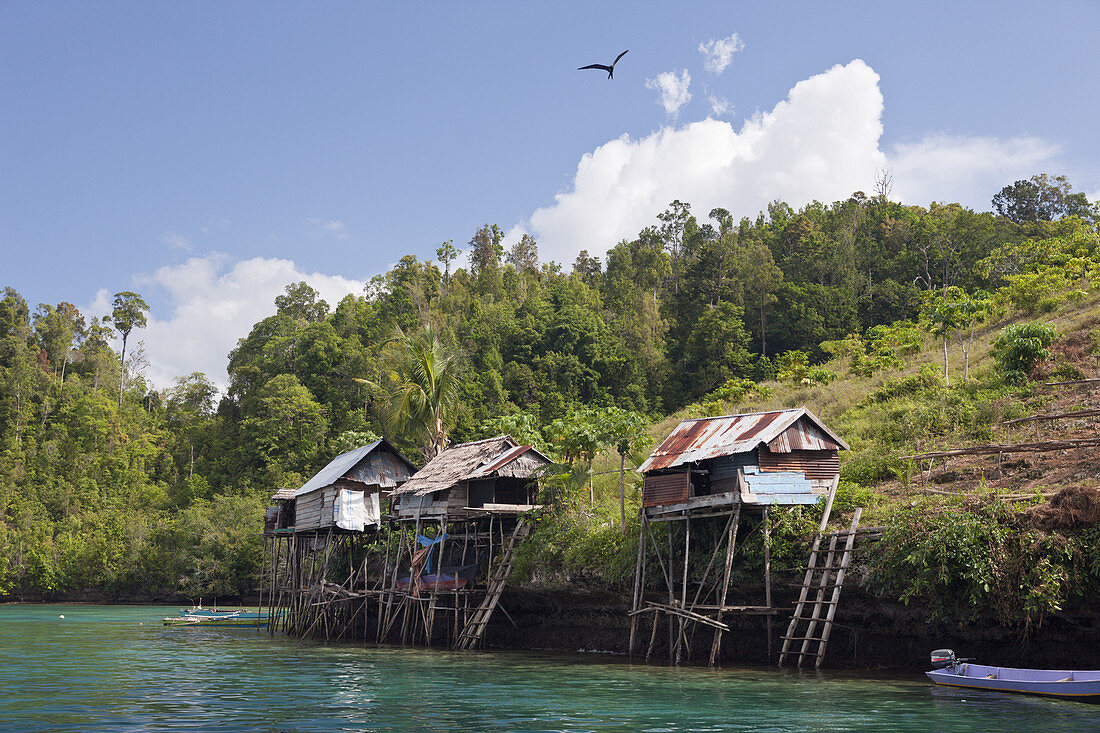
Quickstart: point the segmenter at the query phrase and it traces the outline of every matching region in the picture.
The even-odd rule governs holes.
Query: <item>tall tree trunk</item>
[[[125,376],[125,360],[127,341],[126,335],[123,338],[123,346],[121,356],[120,385],[118,405],[121,410],[121,408]]]
[[[625,456],[620,452],[620,504],[621,526],[622,533],[626,535],[625,516]]]
[[[762,302],[760,309],[761,339],[761,355],[766,357],[766,339],[765,330],[766,326],[765,317],[765,307]]]
[[[943,341],[944,374],[945,385],[949,385],[948,356],[948,340],[944,336]]]

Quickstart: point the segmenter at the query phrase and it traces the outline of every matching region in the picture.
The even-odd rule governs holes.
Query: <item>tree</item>
[[[285,286],[284,294],[275,297],[275,304],[279,315],[284,315],[293,319],[301,324],[317,322],[324,319],[329,311],[329,304],[319,297],[319,293],[306,282],[302,281]]]
[[[992,206],[997,213],[1017,223],[1040,221],[1051,221],[1067,216],[1075,215],[1086,219],[1095,216],[1096,212],[1083,193],[1071,193],[1071,185],[1065,176],[1052,177],[1047,174],[1037,174],[1026,180],[1017,180],[1012,184],[1001,189],[992,199]]]
[[[390,338],[385,356],[389,371],[381,385],[376,385],[384,392],[389,420],[401,435],[420,444],[423,453],[428,460],[439,454],[447,445],[449,431],[455,420],[461,385],[460,364],[457,353],[443,344],[433,326],[429,324],[416,333],[408,334],[398,328]]]
[[[590,256],[586,249],[579,252],[573,266],[573,272],[579,275],[583,279],[587,281],[591,280],[601,274],[602,268],[601,262],[599,257]]]
[[[469,242],[470,250],[470,262],[472,270],[479,275],[484,272],[495,270],[499,267],[503,252],[503,244],[504,232],[496,225],[483,224],[475,233]]]
[[[129,291],[123,291],[115,294],[111,319],[115,329],[122,338],[121,369],[118,407],[121,407],[126,371],[126,352],[128,336],[134,328],[144,328],[147,324],[146,312],[150,309],[139,294]]]
[[[1007,326],[993,342],[993,354],[998,370],[1007,382],[1012,383],[1023,382],[1036,365],[1049,356],[1049,348],[1057,336],[1056,327],[1038,322],[1014,324]]]
[[[448,239],[439,246],[436,250],[437,257],[445,265],[444,283],[450,283],[450,264],[457,258],[461,251],[454,247],[453,240]]]
[[[643,414],[615,407],[603,408],[598,415],[600,430],[604,439],[614,447],[620,458],[620,467],[619,496],[621,525],[622,533],[626,534],[625,493],[625,458],[649,442],[648,421]]]
[[[743,256],[742,278],[745,283],[745,298],[746,306],[756,310],[759,315],[759,321],[761,344],[761,354],[766,356],[767,308],[778,301],[776,293],[783,279],[783,272],[775,263],[771,252],[767,246],[761,243],[754,243],[746,247]]]
[[[673,200],[665,211],[658,215],[658,219],[662,222],[661,229],[661,236],[671,255],[671,270],[674,294],[679,294],[679,285],[680,255],[684,244],[685,232],[689,222],[692,218],[690,212],[690,204],[686,204],[678,200]]]
[[[556,453],[575,471],[577,464],[583,467],[589,479],[590,504],[594,504],[594,488],[591,478],[591,465],[593,460],[608,444],[602,429],[598,412],[592,409],[574,409],[567,416],[553,421],[545,429],[546,437],[555,448]]]
[[[973,341],[975,325],[984,321],[991,311],[993,306],[993,302],[989,294],[983,291],[978,291],[972,295],[965,296],[960,303],[960,311],[962,327],[968,328],[968,336],[963,348],[964,358],[964,383],[968,381],[969,375],[969,356]]]
[[[948,341],[958,330],[968,324],[967,316],[964,307],[966,297],[956,287],[945,290],[941,297],[937,294],[927,299],[925,306],[921,315],[921,323],[927,332],[942,340],[945,384],[949,384]]]
[[[532,235],[525,233],[510,249],[505,258],[507,263],[512,265],[519,272],[537,273],[539,269],[539,263],[537,242]]]
[[[266,479],[271,486],[283,481],[288,472],[300,473],[312,469],[323,447],[328,424],[324,409],[293,374],[282,374],[273,378],[261,387],[245,407],[246,416],[241,422],[241,431],[248,444],[267,472]]]

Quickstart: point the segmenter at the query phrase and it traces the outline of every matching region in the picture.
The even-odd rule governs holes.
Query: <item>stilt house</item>
[[[287,490],[275,494],[276,503],[281,504],[282,524],[296,533],[333,529],[353,531],[362,531],[380,526],[383,509],[391,493],[406,482],[415,471],[415,466],[384,439],[339,455],[292,494],[292,501],[286,500]]]
[[[647,508],[681,505],[685,508],[741,502],[748,505],[779,505],[814,504],[826,492],[839,472],[838,449],[848,449],[848,445],[806,408],[684,420],[637,470],[644,474],[643,506]]]
[[[507,434],[493,438],[451,446],[435,457],[407,482],[392,492],[396,505],[395,514],[399,521],[414,521],[418,518],[458,520],[487,513],[518,514],[534,508],[538,492],[536,471],[553,462],[531,446],[520,445]]]
[[[630,653],[634,653],[639,621],[644,614],[653,617],[646,660],[655,653],[660,618],[668,620],[667,655],[675,664],[692,655],[694,634],[701,627],[713,630],[708,663],[713,666],[719,658],[723,633],[731,630],[723,616],[736,613],[766,616],[769,661],[772,655],[773,617],[782,610],[773,606],[770,561],[769,516],[774,507],[815,504],[823,494],[828,496],[809,564],[817,569],[817,551],[831,511],[832,498],[839,476],[838,451],[849,447],[809,410],[804,408],[683,420],[638,469],[644,476],[640,533],[631,616]],[[729,588],[742,514],[759,514],[764,541],[764,583],[762,605],[730,605]],[[830,614],[823,634],[814,637],[820,608],[835,609],[844,575],[832,576],[834,552],[830,549],[815,587],[824,599],[824,584],[837,577],[831,601],[816,603],[808,632],[798,637],[793,626],[784,637],[783,656],[792,640],[813,638],[819,645],[814,652],[820,664],[832,619]],[[646,597],[647,547],[659,558],[665,590],[658,600]],[[692,523],[711,527],[701,534],[696,530],[696,547],[701,542],[712,558],[702,576],[692,575]],[[668,544],[655,542],[649,528],[654,521],[667,523]],[[794,618],[804,621],[801,611],[812,581],[808,575]],[[849,537],[853,535],[859,515],[857,511]],[[808,645],[796,653],[809,657]],[[724,549],[725,565],[717,562]],[[843,562],[847,564],[848,543]]]

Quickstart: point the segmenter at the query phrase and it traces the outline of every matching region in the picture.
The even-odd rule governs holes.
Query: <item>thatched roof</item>
[[[448,489],[465,480],[488,478],[495,476],[509,476],[519,478],[528,478],[541,466],[551,464],[551,460],[530,446],[521,446],[507,434],[492,438],[453,446],[446,449],[434,458],[402,486],[391,493],[396,494],[413,493],[423,495]]]

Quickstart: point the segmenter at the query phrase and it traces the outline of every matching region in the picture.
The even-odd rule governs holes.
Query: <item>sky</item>
[[[288,283],[307,280],[333,305],[408,254],[429,260],[446,239],[463,249],[480,224],[498,224],[514,240],[527,231],[538,239],[541,257],[569,266],[582,248],[598,255],[652,223],[674,198],[687,202],[701,219],[716,205],[750,218],[776,198],[797,206],[872,191],[877,172],[893,171],[892,198],[912,204],[953,201],[984,211],[999,188],[1039,172],[1063,175],[1093,200],[1100,198],[1100,148],[1097,144],[1100,2],[1026,2],[462,2],[71,2],[0,0],[0,287],[13,287],[31,304],[70,301],[90,315],[108,314],[114,292],[137,290],[150,305],[149,326],[134,335],[144,343],[147,379],[160,388],[195,370],[224,385],[227,354],[256,322],[274,312],[274,299]],[[610,62],[625,49],[613,78],[578,66]]]

